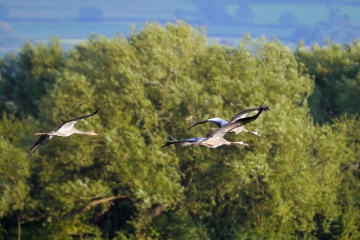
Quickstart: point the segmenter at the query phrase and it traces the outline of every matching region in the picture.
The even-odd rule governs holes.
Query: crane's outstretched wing
[[[268,106],[260,106],[259,108],[259,112],[255,115],[251,117],[243,118],[241,118],[232,123],[229,124],[219,129],[211,134],[208,138],[215,137],[222,137],[227,133],[233,129],[244,125],[257,119],[259,115],[260,115],[262,111],[266,111],[270,109],[269,108]]]
[[[193,138],[182,140],[177,140],[173,138],[171,139],[173,140],[167,140],[168,142],[164,145],[161,147],[163,148],[169,145],[173,144],[182,143],[186,144],[186,146],[187,146],[199,143],[207,139],[208,138],[198,137],[197,138]]]
[[[189,129],[199,124],[205,123],[206,122],[210,122],[214,123],[220,128],[221,128],[227,125],[235,122],[240,119],[244,118],[250,113],[256,110],[260,111],[258,110],[262,107],[257,107],[253,108],[250,108],[243,111],[239,113],[232,118],[231,118],[229,122],[223,119],[219,118],[213,118],[209,119],[196,123],[190,127],[187,129]],[[264,111],[266,111],[265,109]],[[265,107],[266,109],[266,106]]]
[[[38,140],[30,150],[29,156],[31,156],[31,155],[36,149],[45,144],[53,137],[47,134],[43,134],[45,135],[41,135]]]
[[[94,112],[90,114],[86,115],[73,119],[72,119],[61,124],[57,130],[55,131],[57,131],[61,128],[69,129],[73,127],[74,127],[75,123],[82,119],[90,117],[94,115],[98,112],[99,108],[96,108],[98,109]]]
[[[253,107],[255,108],[250,108],[243,111],[234,116],[234,117],[230,119],[229,123],[233,123],[242,118],[244,118],[250,113],[256,110],[258,110],[259,112],[260,107]],[[264,107],[266,107],[265,105]],[[266,111],[265,109],[264,111]]]
[[[210,118],[212,119],[208,119],[200,122],[195,123],[195,124],[188,128],[189,129],[199,124],[206,123],[206,122],[210,122],[215,124],[219,127],[221,128],[222,127],[228,124],[229,123],[225,120],[220,118]]]

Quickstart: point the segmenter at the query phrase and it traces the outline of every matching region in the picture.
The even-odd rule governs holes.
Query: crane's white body
[[[209,148],[216,148],[223,145],[235,145],[246,146],[250,146],[246,143],[242,142],[230,142],[225,139],[222,137],[212,137],[202,142],[201,141],[201,146],[202,145]]]
[[[254,136],[259,136],[259,137],[261,136],[258,132],[254,131],[249,131],[244,127],[246,126],[242,126],[238,127],[234,129],[233,129],[230,131],[228,132],[231,133],[238,134],[242,132],[249,134],[256,135]],[[219,129],[217,128],[210,128],[211,131],[215,131]]]
[[[78,134],[95,135],[99,135],[94,132],[90,131],[91,132],[87,132],[81,131],[75,128],[74,126],[77,121],[71,121],[73,122],[69,122],[60,127],[58,130],[49,132],[47,133],[36,133],[33,135],[42,135],[46,134],[52,136],[68,137],[69,136],[73,134]]]

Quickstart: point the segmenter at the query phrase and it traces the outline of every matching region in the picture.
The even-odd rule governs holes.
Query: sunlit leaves
[[[20,66],[28,66],[5,79],[18,81],[23,74],[33,81],[46,80],[39,91],[25,85],[39,94],[32,98],[35,107],[14,113],[37,117],[21,120],[4,114],[0,127],[3,136],[0,140],[2,168],[0,214],[9,218],[20,211],[31,209],[31,217],[23,217],[25,228],[46,229],[46,235],[66,238],[69,234],[80,236],[84,234],[133,239],[159,238],[164,239],[226,239],[253,238],[294,239],[300,236],[314,238],[324,232],[346,236],[359,225],[356,200],[353,189],[358,189],[358,145],[359,129],[356,118],[343,118],[322,126],[314,124],[308,108],[307,97],[314,92],[317,103],[321,103],[324,92],[315,87],[309,73],[323,75],[327,86],[333,82],[333,65],[339,62],[344,71],[354,71],[354,76],[341,76],[343,87],[355,101],[358,78],[355,65],[357,45],[348,47],[351,57],[344,59],[346,55],[340,46],[332,46],[331,51],[314,46],[313,52],[298,50],[297,55],[278,41],[264,38],[253,39],[246,35],[236,47],[224,46],[216,42],[207,43],[205,35],[182,22],[165,26],[155,23],[146,23],[141,31],[134,31],[129,38],[116,37],[108,39],[94,35],[65,54],[54,43],[50,47],[25,45],[20,54],[2,61],[3,71],[7,72]],[[220,117],[228,120],[243,109],[261,105],[270,105],[270,111],[262,113],[256,121],[246,125],[248,130],[260,132],[261,137],[243,133],[236,135],[228,134],[224,137],[230,141],[243,141],[249,143],[250,147],[225,146],[215,149],[175,146],[161,148],[169,134],[179,139],[206,135],[212,125],[208,123],[188,129],[195,122],[213,117]],[[93,112],[97,107],[101,108],[96,115],[78,122],[76,126],[79,130],[96,132],[98,136],[74,135],[70,137],[55,137],[26,160],[23,144],[30,145],[29,129],[47,132],[55,129],[64,121]],[[346,93],[341,93],[335,102],[343,107],[349,102]],[[12,105],[17,108],[26,106],[5,98],[2,107]],[[21,201],[20,194],[31,197],[33,201]],[[1,91],[11,91],[3,81]],[[327,118],[326,107],[318,115]],[[349,104],[346,111],[357,104]],[[339,67],[337,74],[343,73]],[[13,93],[18,94],[16,87]]]
[[[7,215],[9,211],[20,212],[24,210],[26,198],[30,189],[27,183],[27,179],[30,175],[29,163],[27,159],[26,153],[21,150],[20,148],[16,147],[7,141],[4,137],[0,137],[0,218],[1,218]]]
[[[306,71],[315,79],[316,86],[314,93],[309,100],[309,105],[315,120],[321,123],[328,122],[334,117],[338,117],[347,112],[354,114],[359,113],[359,108],[353,103],[358,101],[359,91],[359,75],[360,69],[359,62],[360,40],[354,40],[352,44],[347,44],[343,46],[335,43],[328,43],[322,47],[314,44],[310,52],[300,45],[295,54],[299,60],[307,69]]]

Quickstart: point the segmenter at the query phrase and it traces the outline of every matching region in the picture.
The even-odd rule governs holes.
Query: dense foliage
[[[352,44],[346,44],[343,46],[339,44],[330,42],[323,47],[319,47],[317,44],[313,45],[311,51],[307,51],[301,44],[296,53],[298,60],[304,64],[306,68],[306,72],[310,74],[315,80],[315,90],[309,101],[311,108],[311,112],[315,120],[321,123],[331,121],[332,118],[339,117],[345,113],[356,114],[360,113],[360,108],[358,103],[360,99],[360,39],[356,39]]]
[[[270,41],[264,38],[252,39],[246,36],[237,47],[222,46],[217,42],[208,44],[205,35],[184,23],[163,27],[155,23],[147,24],[141,32],[134,31],[130,37],[107,39],[94,35],[68,52],[63,51],[55,39],[49,46],[26,44],[19,53],[6,56],[0,61],[0,109],[2,116],[0,123],[0,239],[260,239],[356,239],[360,238],[359,181],[359,147],[360,125],[351,108],[334,111],[334,116],[329,111],[351,103],[359,91],[359,68],[347,68],[360,48],[360,44],[342,47],[337,45],[321,48],[314,46],[313,51],[305,51],[301,45],[295,53],[278,41]],[[262,114],[256,121],[247,125],[249,130],[260,132],[261,138],[244,134],[225,136],[230,140],[243,140],[251,145],[247,148],[226,146],[215,149],[175,146],[160,149],[169,133],[178,139],[206,135],[210,125],[206,124],[187,130],[195,121],[217,116],[227,119],[248,107],[254,107],[262,104],[270,106],[270,111]],[[101,107],[98,114],[77,124],[77,128],[97,132],[99,136],[74,135],[67,138],[56,137],[28,158],[27,153],[36,140],[32,133],[52,130],[63,121],[94,111],[97,107]],[[326,80],[348,82],[348,87],[337,88],[336,99],[342,100],[329,102],[325,97],[332,89],[320,83],[325,67],[316,67],[321,63],[337,74]],[[310,109],[318,119],[327,119],[320,125],[314,123]],[[339,60],[349,64],[342,67],[338,65]]]

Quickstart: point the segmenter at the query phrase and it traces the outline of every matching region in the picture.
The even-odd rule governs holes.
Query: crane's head
[[[231,142],[230,145],[237,145],[245,147],[250,145],[246,144],[248,143],[242,142]]]
[[[86,133],[89,135],[98,135],[98,134],[92,131]]]

